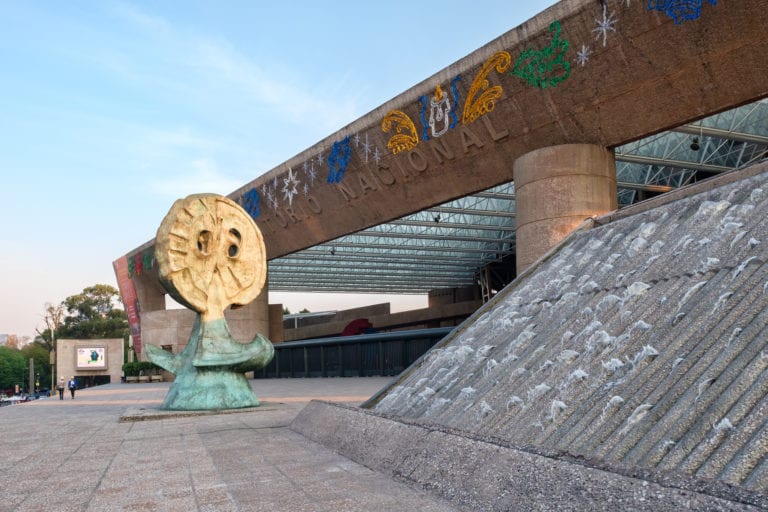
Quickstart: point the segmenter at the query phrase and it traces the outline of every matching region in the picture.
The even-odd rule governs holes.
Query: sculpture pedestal
[[[204,324],[198,313],[189,342],[181,354],[175,355],[149,344],[145,345],[145,351],[152,362],[177,375],[160,408],[166,410],[212,410],[257,407],[260,403],[243,373],[261,368],[270,362],[274,354],[274,348],[269,340],[259,335],[249,344],[240,344],[232,338],[224,318]]]
[[[165,410],[209,410],[242,408],[259,406],[260,402],[254,393],[249,383],[243,374],[224,370],[204,370],[196,369],[192,372],[188,372],[178,375],[168,392],[161,407]]]

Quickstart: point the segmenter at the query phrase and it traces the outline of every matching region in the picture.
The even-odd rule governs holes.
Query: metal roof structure
[[[462,287],[478,283],[483,279],[483,273],[497,264],[514,264],[515,246],[515,190],[513,181],[427,209],[269,262],[269,290],[274,291],[349,292],[366,293],[426,293],[431,289]],[[650,197],[735,169],[744,167],[768,158],[768,100],[764,99],[615,148],[619,206],[624,207]]]

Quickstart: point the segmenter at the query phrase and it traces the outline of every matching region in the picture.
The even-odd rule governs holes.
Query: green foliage
[[[64,319],[64,323],[56,331],[56,338],[87,339],[110,338],[125,338],[129,332],[126,312],[116,307],[119,297],[117,289],[109,285],[98,284],[86,288],[79,294],[68,297],[61,303],[67,309],[67,315]]]
[[[144,361],[137,361],[131,362],[124,363],[122,368],[125,376],[129,376],[150,375],[155,374],[159,371],[159,367],[152,362]]]
[[[0,390],[11,389],[18,384],[22,389],[26,387],[28,371],[28,361],[22,352],[16,349],[4,346],[0,346]]]
[[[40,388],[50,388],[51,384],[51,374],[50,355],[48,350],[45,345],[37,342],[33,342],[24,346],[21,351],[27,364],[30,358],[34,360],[34,367],[35,373],[39,376],[38,380]]]
[[[12,389],[17,385],[22,389],[26,390],[29,383],[29,358],[33,359],[35,373],[39,375],[40,388],[50,387],[50,379],[51,371],[48,350],[42,345],[38,343],[32,343],[25,346],[20,350],[0,345],[0,390]]]

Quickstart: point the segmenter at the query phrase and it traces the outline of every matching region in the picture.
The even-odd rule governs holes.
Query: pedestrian
[[[63,376],[61,376],[58,382],[57,388],[59,395],[60,400],[63,400],[65,385],[65,380]]]
[[[77,388],[77,383],[74,376],[71,376],[70,380],[68,381],[67,386],[70,391],[71,395],[71,398],[74,399],[75,397],[75,392]]]

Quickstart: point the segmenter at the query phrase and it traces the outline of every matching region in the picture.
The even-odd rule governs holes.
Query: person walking
[[[75,392],[77,388],[77,383],[74,376],[71,376],[70,380],[68,381],[67,386],[70,391],[71,395],[71,398],[74,399],[75,397]]]
[[[60,400],[63,400],[65,385],[65,380],[63,376],[61,376],[58,382],[57,387],[57,388],[59,395]]]

